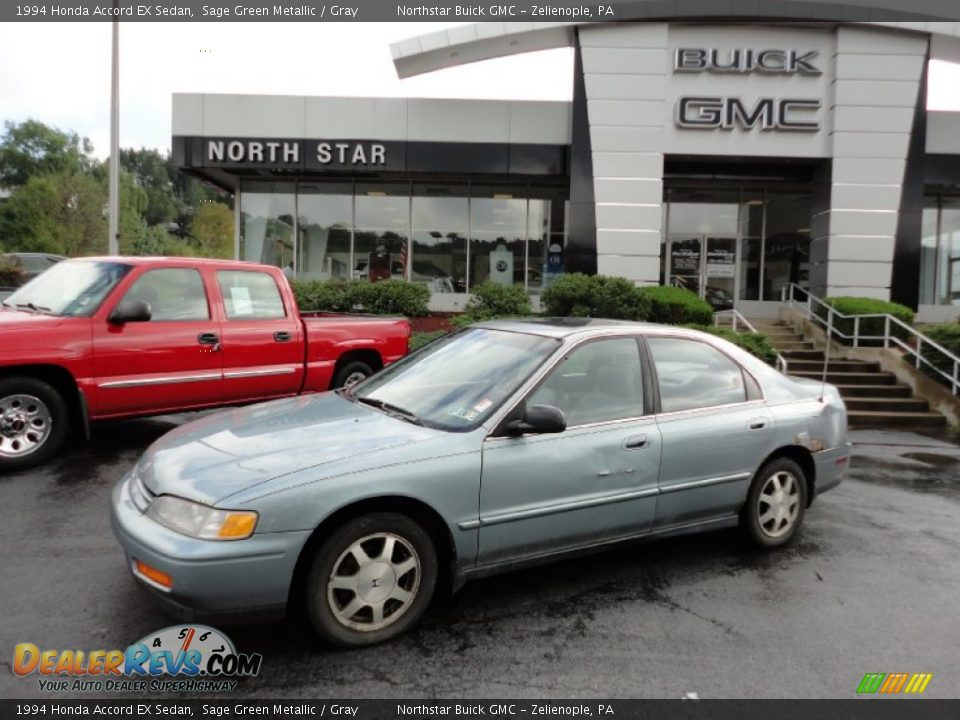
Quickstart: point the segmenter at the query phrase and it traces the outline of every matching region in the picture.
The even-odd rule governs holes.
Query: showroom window
[[[244,184],[240,207],[239,250],[241,259],[290,269],[294,269],[295,183],[257,183]]]
[[[469,293],[471,287],[488,280],[519,286],[536,295],[564,270],[563,255],[569,205],[567,188],[523,185],[497,186],[466,182],[430,182],[318,181],[287,183],[244,182],[239,190],[239,258],[283,267],[285,275],[301,279],[407,279],[427,285],[432,294]]]
[[[922,220],[920,304],[960,305],[960,196],[938,194],[926,197]]]

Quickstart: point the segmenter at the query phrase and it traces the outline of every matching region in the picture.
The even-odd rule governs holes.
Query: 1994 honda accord
[[[760,546],[777,547],[792,539],[814,497],[838,484],[849,460],[845,408],[835,387],[786,377],[724,340],[691,330],[611,321],[546,320],[489,322],[438,340],[349,390],[271,402],[220,413],[180,427],[155,442],[113,492],[111,519],[134,576],[177,615],[225,620],[282,614],[290,603],[301,599],[317,632],[329,643],[353,647],[381,642],[404,632],[420,618],[441,578],[457,588],[471,578],[638,538],[740,525]]]

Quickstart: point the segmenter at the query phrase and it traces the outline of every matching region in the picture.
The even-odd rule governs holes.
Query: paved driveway
[[[733,531],[651,542],[600,555],[469,584],[456,598],[438,601],[418,630],[389,645],[361,651],[334,652],[318,647],[302,621],[227,630],[241,651],[264,653],[262,674],[240,685],[239,694],[263,697],[685,697],[850,697],[865,672],[933,672],[928,697],[960,697],[957,640],[960,636],[960,446],[916,435],[857,432],[854,468],[850,479],[815,504],[797,541],[782,551],[767,554],[747,547]],[[118,649],[172,622],[149,604],[130,578],[108,525],[109,489],[149,442],[185,419],[181,416],[99,426],[93,445],[72,449],[47,468],[0,478],[0,697],[55,697],[38,692],[36,677],[19,681],[9,670],[14,643],[30,641],[43,648]]]

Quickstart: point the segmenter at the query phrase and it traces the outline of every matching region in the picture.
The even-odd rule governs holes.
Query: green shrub
[[[648,319],[651,308],[651,302],[648,296],[631,282],[623,278],[597,275],[591,276],[578,273],[571,273],[558,278],[542,293],[541,302],[548,315],[559,317],[586,317],[640,321]]]
[[[685,325],[690,324],[707,326],[713,321],[714,311],[710,305],[696,294],[686,289],[669,286],[644,287],[643,291],[651,301],[650,321],[658,323],[674,325]]]
[[[824,302],[838,312],[844,315],[860,315],[889,314],[909,325],[913,323],[915,315],[914,311],[907,307],[899,304],[871,298],[839,296],[825,298]],[[864,319],[859,322],[859,336],[883,337],[885,330],[885,321],[881,318]],[[855,327],[855,320],[834,318],[834,326],[839,332],[852,337]],[[826,321],[828,313],[824,307],[818,306],[817,314]],[[904,330],[898,333],[895,326],[890,329],[897,336],[906,339],[907,334]]]
[[[291,282],[300,309],[305,311],[364,312],[381,315],[403,315],[411,318],[428,315],[429,288],[421,284],[394,280],[372,283],[362,280],[346,282],[329,280],[325,281],[295,281]]]
[[[960,323],[926,325],[920,330],[932,340],[954,355],[960,357]],[[954,371],[953,362],[947,356],[928,345],[923,345],[922,357],[931,363],[934,367],[952,377]],[[923,363],[922,368],[926,374],[949,386],[949,381],[939,374],[931,370],[927,365]]]
[[[720,337],[738,346],[771,366],[776,366],[777,358],[777,352],[765,335],[753,333],[740,333],[727,328],[722,328],[714,326],[690,324],[685,327],[697,330]]]
[[[18,287],[23,284],[25,278],[22,269],[17,265],[6,260],[0,259],[0,287]]]
[[[471,289],[472,297],[466,308],[466,314],[478,320],[496,317],[511,317],[528,316],[532,312],[529,298],[522,285],[505,285],[487,281]]]

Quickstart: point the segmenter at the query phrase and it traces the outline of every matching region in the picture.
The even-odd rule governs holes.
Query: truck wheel
[[[10,377],[0,381],[0,470],[8,471],[24,469],[43,463],[56,453],[66,437],[68,422],[68,414],[65,402],[57,391],[47,383],[32,377]]]
[[[307,606],[310,619],[316,631],[326,642],[343,647],[364,647],[389,640],[403,633],[419,620],[431,600],[437,581],[437,555],[431,538],[417,523],[404,516],[391,513],[375,513],[349,521],[333,533],[320,548],[314,559],[307,586]]]
[[[347,363],[336,372],[332,385],[332,389],[343,388],[350,388],[374,374],[373,367],[362,361],[352,361]]]
[[[741,526],[753,542],[761,547],[772,548],[787,544],[796,533],[803,519],[807,502],[807,480],[801,467],[790,458],[780,457],[764,465],[756,475],[749,491],[746,502],[741,512]]]

